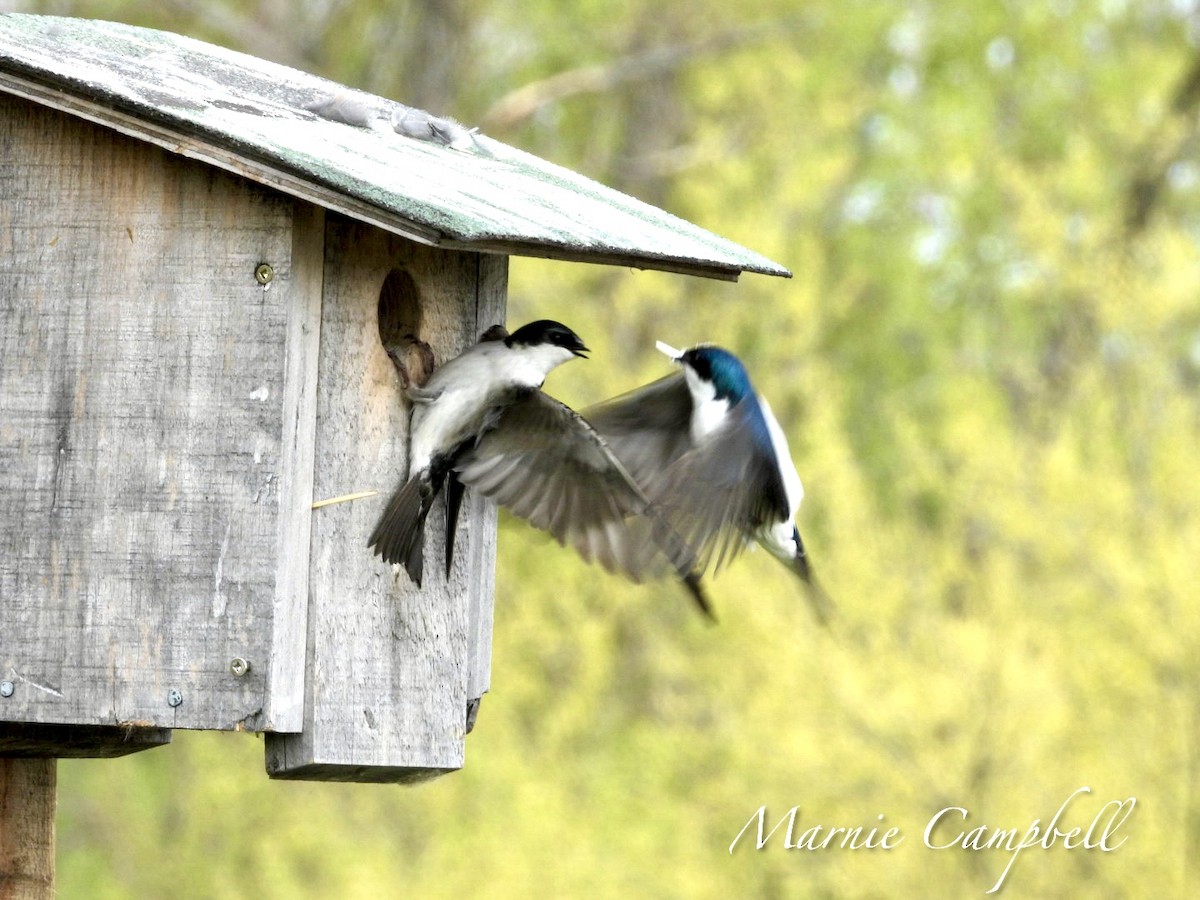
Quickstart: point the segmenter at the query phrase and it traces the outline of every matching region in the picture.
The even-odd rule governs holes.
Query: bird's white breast
[[[729,401],[724,398],[717,398],[714,383],[699,377],[690,366],[684,366],[684,372],[691,395],[693,407],[690,424],[690,430],[693,443],[700,443],[724,422],[730,407]]]
[[[550,345],[508,347],[503,341],[488,341],[473,346],[457,357],[448,361],[435,371],[422,390],[435,398],[430,402],[416,404],[411,418],[410,473],[427,466],[435,453],[446,451],[479,431],[486,412],[506,393],[516,388],[538,388],[550,371],[573,356],[569,350]]]

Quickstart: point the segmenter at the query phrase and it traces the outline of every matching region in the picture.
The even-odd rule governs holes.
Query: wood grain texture
[[[325,210],[297,199],[294,206],[290,282],[286,318],[282,438],[279,471],[279,518],[268,702],[261,723],[262,730],[297,732],[303,727],[308,600],[308,559],[312,510],[318,363],[323,282]]]
[[[0,900],[50,900],[54,895],[56,783],[56,759],[4,759],[0,758]]]
[[[267,768],[272,777],[367,781],[414,781],[459,768],[463,762],[468,681],[479,678],[481,651],[468,642],[479,641],[491,616],[490,570],[494,561],[495,517],[472,502],[462,517],[454,567],[447,581],[443,564],[444,504],[436,503],[428,521],[424,587],[417,589],[400,567],[382,563],[365,543],[388,497],[405,475],[409,408],[402,398],[400,379],[380,340],[378,317],[380,291],[393,268],[405,269],[418,289],[422,338],[431,344],[439,364],[478,338],[482,316],[489,324],[503,312],[503,278],[493,265],[482,280],[480,256],[425,247],[331,214],[326,218],[326,265],[321,330],[314,493],[319,499],[374,488],[381,494],[373,499],[324,507],[313,514],[305,723],[302,735],[268,735]]]
[[[0,678],[14,682],[14,695],[0,703],[0,718],[10,721],[226,729],[260,727],[269,674],[277,591],[283,408],[287,388],[284,355],[296,323],[290,319],[293,200],[257,185],[18,98],[0,94],[0,362]],[[276,268],[269,291],[254,281],[255,266],[264,261]],[[252,661],[251,673],[239,678],[229,672],[233,656]],[[178,706],[167,702],[173,689],[183,698]]]
[[[469,700],[481,697],[490,689],[490,680],[497,531],[497,511],[494,505],[470,489],[465,493],[464,510],[460,532],[464,527],[475,530],[476,538],[463,544],[473,555],[466,569],[470,579],[468,586],[467,696]],[[476,333],[480,334],[494,324],[504,324],[506,316],[508,258],[480,254],[479,258],[479,275],[476,298]]]

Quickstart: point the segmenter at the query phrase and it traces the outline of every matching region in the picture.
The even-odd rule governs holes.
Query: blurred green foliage
[[[835,631],[818,630],[788,573],[763,554],[747,554],[711,583],[721,623],[708,628],[675,585],[635,587],[597,571],[515,520],[501,520],[493,678],[462,772],[416,788],[270,783],[258,741],[243,735],[176,734],[172,747],[120,760],[60,763],[59,880],[61,897],[981,896],[1009,860],[1004,851],[928,850],[920,840],[926,821],[946,805],[970,809],[967,827],[1029,828],[1084,784],[1066,824],[1086,826],[1106,800],[1138,798],[1115,852],[1029,849],[1015,863],[1003,890],[1012,897],[1192,896],[1200,883],[1199,592],[1200,270],[1200,7],[1194,0],[968,0],[700,3],[298,2],[41,2],[17,9],[125,20],[193,34],[483,125],[488,133],[649,200],[789,265],[792,281],[750,276],[738,284],[517,258],[512,262],[510,321],[558,317],[583,334],[595,358],[554,373],[547,389],[579,407],[665,373],[652,341],[721,343],[743,356],[785,427],[809,494],[800,517],[817,568],[841,610]],[[798,805],[800,825],[901,827],[897,849],[807,851],[729,843],[763,803],[772,823]]]

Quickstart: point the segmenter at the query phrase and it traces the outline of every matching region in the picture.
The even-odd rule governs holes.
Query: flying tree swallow
[[[409,477],[396,491],[367,542],[386,562],[402,564],[418,587],[423,578],[425,521],[436,495],[447,487],[446,573],[450,573],[455,529],[464,486],[470,487],[554,536],[561,544],[570,543],[582,556],[637,581],[673,569],[705,613],[710,611],[696,572],[696,556],[653,505],[596,431],[578,414],[540,389],[545,378],[556,366],[589,352],[578,335],[558,321],[538,320],[509,334],[501,328],[490,328],[481,341],[435,370],[424,385],[405,391],[413,406],[410,425]]]
[[[820,623],[828,624],[831,602],[816,582],[795,518],[804,491],[788,449],[786,438],[766,400],[756,393],[742,361],[726,350],[705,343],[681,352],[659,341],[657,347],[681,367],[681,371],[585,410],[581,413],[603,437],[655,506],[660,508],[684,541],[698,551],[701,572],[712,562],[717,571],[753,540],[765,548],[804,581]]]

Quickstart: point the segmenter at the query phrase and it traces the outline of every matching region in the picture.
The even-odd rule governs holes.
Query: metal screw
[[[183,695],[178,689],[171,689],[168,693],[167,703],[173,708],[180,706],[183,701]]]
[[[0,696],[7,698],[13,695],[15,688],[13,682],[9,681],[0,682]]]
[[[234,675],[240,677],[247,675],[251,669],[251,665],[249,661],[241,657],[235,657],[230,664],[230,672]]]
[[[273,280],[274,276],[274,271],[272,266],[266,263],[259,264],[255,271],[255,278],[259,284],[265,286]]]

